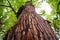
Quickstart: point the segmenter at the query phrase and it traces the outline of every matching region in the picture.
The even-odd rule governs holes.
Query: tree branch
[[[15,14],[18,14],[16,12],[9,1],[7,0],[9,4],[9,6],[5,5],[0,5],[1,6],[10,7]]]
[[[1,5],[0,6],[10,7],[11,6]]]
[[[7,0],[11,9],[12,9],[12,12],[13,10],[16,15],[16,12],[9,1]]]

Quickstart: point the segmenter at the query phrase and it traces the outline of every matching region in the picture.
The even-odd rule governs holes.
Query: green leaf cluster
[[[51,20],[50,20],[52,25],[52,27],[56,28],[54,29],[60,31],[60,0],[46,0],[50,5],[52,9],[51,16],[50,16],[47,18],[50,19],[52,18],[53,19]],[[50,17],[52,17],[50,18],[49,17]]]

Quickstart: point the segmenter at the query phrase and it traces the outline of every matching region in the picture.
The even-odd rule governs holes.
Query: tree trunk
[[[10,29],[7,35],[7,36],[6,40],[57,40],[57,39],[52,29],[49,25],[47,21],[46,21],[39,15],[35,12],[35,9],[31,2],[27,2],[22,11],[17,13],[21,13],[20,14],[18,17],[18,21],[17,22],[14,26],[14,27]]]

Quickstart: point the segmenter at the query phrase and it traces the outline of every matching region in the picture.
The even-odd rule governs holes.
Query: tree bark
[[[7,35],[7,36],[6,40],[58,40],[55,35],[52,29],[47,21],[46,21],[39,15],[35,12],[35,9],[31,2],[27,2],[25,6],[24,5],[24,9],[20,12],[22,13],[18,12],[19,13],[21,14],[18,16],[18,20],[16,24],[10,29]]]

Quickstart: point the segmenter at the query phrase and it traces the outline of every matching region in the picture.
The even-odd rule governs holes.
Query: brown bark
[[[35,8],[34,7],[31,3],[32,2],[27,2],[25,6],[24,7],[24,8],[20,14],[18,18],[18,20],[16,24],[15,24],[13,28],[12,27],[8,33],[7,40],[57,40],[57,39],[53,31],[49,25],[47,21],[46,21],[40,16],[35,12]]]

